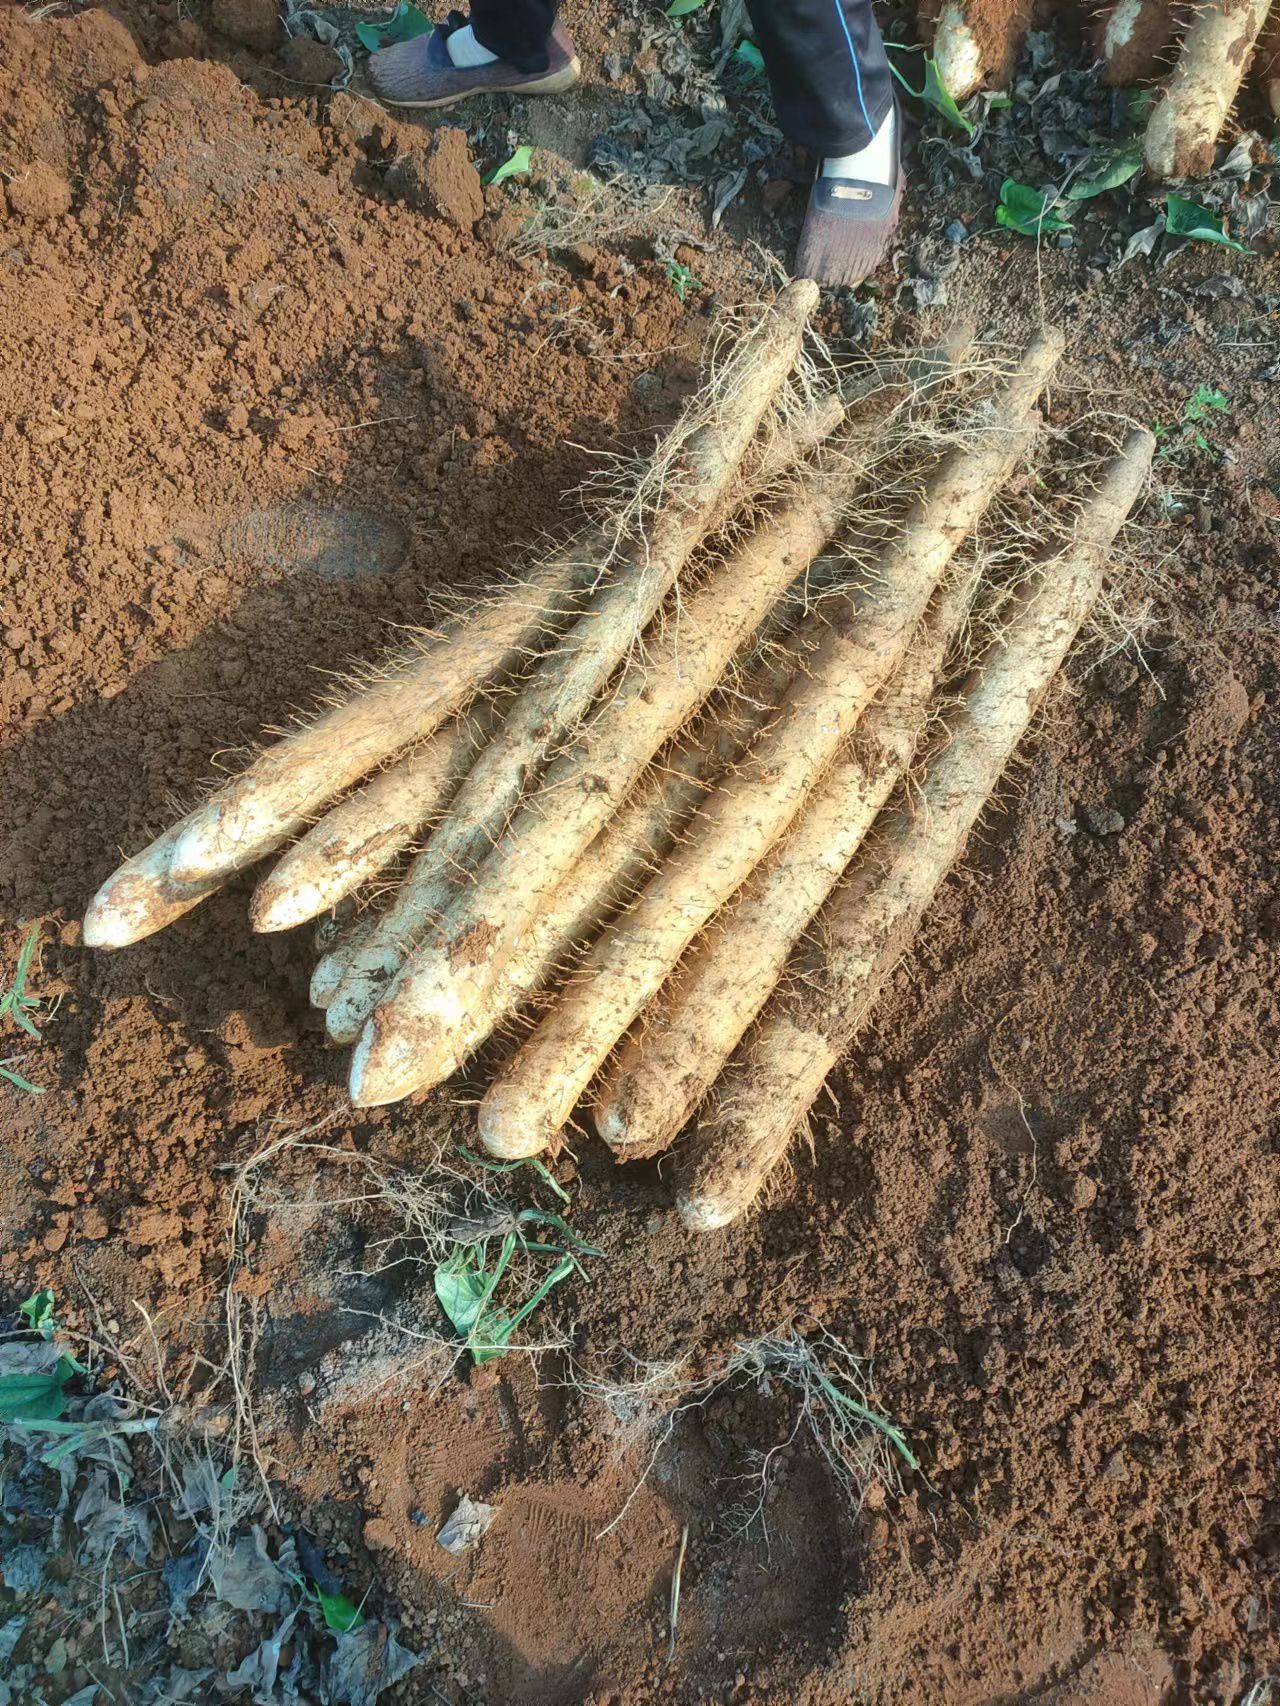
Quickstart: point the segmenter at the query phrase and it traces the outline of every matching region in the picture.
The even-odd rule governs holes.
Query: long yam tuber
[[[590,1080],[619,1038],[664,981],[695,934],[736,891],[795,817],[815,783],[899,660],[949,560],[1030,443],[1029,416],[1062,351],[1062,336],[1045,332],[1035,340],[1004,387],[978,442],[953,450],[933,476],[900,535],[880,557],[874,590],[862,607],[828,628],[815,618],[814,651],[783,703],[780,716],[755,745],[739,773],[707,802],[697,834],[655,878],[621,921],[597,944],[553,1011],[494,1082],[480,1107],[480,1136],[491,1152],[508,1158],[536,1153],[555,1141]]]
[[[849,878],[819,913],[816,933],[823,946],[820,966],[773,998],[719,1083],[712,1112],[699,1126],[678,1198],[679,1213],[692,1230],[722,1227],[747,1210],[867,1015],[974,825],[1079,629],[1096,603],[1109,550],[1148,478],[1155,440],[1145,429],[1133,432],[1078,518],[1070,546],[1047,564],[1022,593],[951,726],[949,742],[929,766],[917,806],[890,813],[864,846]]]

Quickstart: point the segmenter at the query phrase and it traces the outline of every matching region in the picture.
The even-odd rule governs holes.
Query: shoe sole
[[[476,96],[506,93],[539,94],[549,95],[567,92],[576,85],[580,78],[580,63],[576,56],[567,66],[541,77],[504,84],[488,84],[483,87],[465,90],[428,100],[398,100],[385,96],[378,97],[385,106],[403,109],[429,110],[442,108]]]

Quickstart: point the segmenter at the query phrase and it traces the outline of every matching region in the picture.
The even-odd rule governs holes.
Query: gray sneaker
[[[447,106],[475,95],[520,91],[527,94],[551,94],[565,92],[576,84],[580,75],[580,65],[567,30],[557,21],[547,42],[547,68],[525,73],[509,62],[497,60],[478,67],[462,68],[452,65],[447,48],[448,29],[438,29],[373,53],[368,63],[369,75],[378,97],[389,106],[427,109]]]
[[[884,259],[898,227],[905,180],[900,157],[895,157],[893,179],[888,186],[820,175],[813,184],[798,246],[793,274],[831,288],[857,286],[876,271]]]

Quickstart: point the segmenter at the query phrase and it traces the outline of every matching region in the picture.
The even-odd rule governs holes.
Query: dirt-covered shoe
[[[857,286],[873,273],[885,258],[898,225],[905,180],[900,161],[895,161],[892,180],[888,185],[820,175],[813,184],[797,250],[794,274],[831,288]]]
[[[476,94],[516,92],[527,94],[555,94],[571,89],[579,79],[580,65],[570,37],[563,25],[557,21],[547,44],[547,68],[527,73],[503,59],[472,67],[457,67],[450,59],[447,43],[450,30],[441,28],[376,52],[369,59],[369,74],[376,93],[387,105],[410,108],[435,108],[447,106]]]

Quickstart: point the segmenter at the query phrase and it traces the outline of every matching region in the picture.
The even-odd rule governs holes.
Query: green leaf
[[[477,1246],[465,1246],[435,1269],[434,1286],[440,1306],[462,1339],[476,1367],[506,1353],[515,1330],[557,1284],[575,1270],[577,1263],[570,1254],[563,1257],[530,1296],[513,1314],[494,1303],[494,1294],[520,1241],[513,1232],[506,1236],[492,1272],[487,1273]]]
[[[1202,382],[1188,400],[1184,409],[1184,419],[1188,422],[1197,423],[1210,413],[1226,414],[1230,412],[1230,402],[1226,395],[1219,389]]]
[[[1220,245],[1242,253],[1252,253],[1246,245],[1230,237],[1223,228],[1219,218],[1210,210],[1185,198],[1172,194],[1167,196],[1165,204],[1166,232],[1171,235]]]
[[[20,1090],[32,1094],[38,1095],[44,1093],[44,1087],[37,1086],[15,1069],[12,1064],[12,1057],[8,1060],[0,1061],[0,1078],[10,1083]]]
[[[434,1289],[441,1308],[458,1334],[464,1339],[468,1338],[478,1319],[486,1294],[485,1282],[478,1272],[469,1248],[457,1252],[435,1268]]]
[[[568,1247],[582,1254],[603,1257],[603,1251],[585,1242],[562,1217],[553,1213],[533,1208],[521,1210],[517,1218],[520,1223],[547,1225],[559,1232]],[[535,1244],[531,1249],[538,1249]]]
[[[837,1410],[842,1410],[867,1423],[882,1433],[899,1453],[911,1469],[918,1470],[920,1466],[919,1461],[910,1448],[901,1430],[882,1414],[852,1397],[826,1375],[820,1372],[817,1377],[820,1389]]]
[[[753,76],[762,73],[764,69],[764,63],[763,56],[754,42],[743,40],[735,49],[733,57],[748,69],[749,73]]]
[[[917,90],[903,73],[890,61],[890,69],[895,77],[909,93],[929,106],[948,122],[971,138],[975,133],[975,127],[965,116],[947,87],[935,59],[926,55],[924,62],[924,83],[922,88]]]
[[[51,1339],[56,1331],[58,1324],[54,1316],[55,1295],[52,1289],[44,1288],[34,1293],[19,1306],[19,1313],[25,1317],[31,1330],[47,1341]]]
[[[667,263],[666,276],[667,281],[675,292],[681,304],[687,299],[688,295],[703,288],[703,282],[694,275],[691,269],[673,259]]]
[[[54,1372],[34,1374],[11,1374],[0,1377],[0,1423],[34,1423],[55,1420],[62,1415],[66,1407],[65,1383],[76,1370],[76,1365],[67,1358],[60,1358]]]
[[[482,181],[487,185],[495,185],[500,184],[512,176],[529,173],[532,162],[532,149],[530,145],[522,145],[516,149],[512,155],[487,175]]]
[[[673,19],[680,19],[701,9],[707,0],[671,0],[671,4],[667,7],[664,16]]]
[[[477,1364],[501,1352],[486,1348],[495,1343],[505,1347],[503,1336],[506,1319],[502,1312],[492,1307],[492,1298],[519,1242],[515,1233],[507,1233],[492,1273],[486,1273],[483,1255],[476,1246],[465,1246],[437,1267],[434,1277],[435,1292],[442,1309],[460,1336]],[[488,1353],[477,1355],[477,1347]]]
[[[925,102],[956,128],[971,137],[974,133],[974,127],[961,111],[957,103],[946,86],[936,61],[931,57],[925,57],[925,79],[922,97]]]
[[[410,0],[399,0],[390,18],[379,22],[362,20],[355,25],[355,32],[358,39],[371,53],[383,47],[410,40],[430,32],[433,27],[431,20]]]
[[[19,951],[12,987],[0,995],[0,1016],[6,1016],[37,1040],[40,1033],[28,1013],[40,1007],[40,999],[27,993],[26,982],[39,944],[40,930],[39,922],[32,922]]]
[[[1075,182],[1067,192],[1067,199],[1074,201],[1086,200],[1120,187],[1131,180],[1142,169],[1143,159],[1142,149],[1130,149],[1113,155],[1093,173]]]
[[[342,1592],[327,1592],[317,1583],[313,1583],[314,1592],[327,1628],[337,1633],[346,1633],[362,1625],[365,1620],[364,1613]]]
[[[502,1161],[478,1155],[464,1145],[458,1144],[458,1153],[470,1163],[486,1171],[503,1174],[525,1166],[532,1167],[552,1192],[566,1205],[571,1202],[571,1197],[555,1179],[546,1164],[537,1157],[529,1157],[517,1160]]]
[[[546,1277],[533,1294],[513,1315],[507,1316],[504,1311],[496,1310],[485,1313],[473,1334],[469,1348],[474,1362],[479,1366],[505,1353],[515,1331],[542,1302],[553,1287],[569,1276],[574,1270],[576,1265],[571,1257],[565,1256]]]
[[[1054,212],[1052,204],[1041,191],[1009,178],[1002,184],[996,218],[998,225],[1032,237],[1069,230],[1071,222]]]

